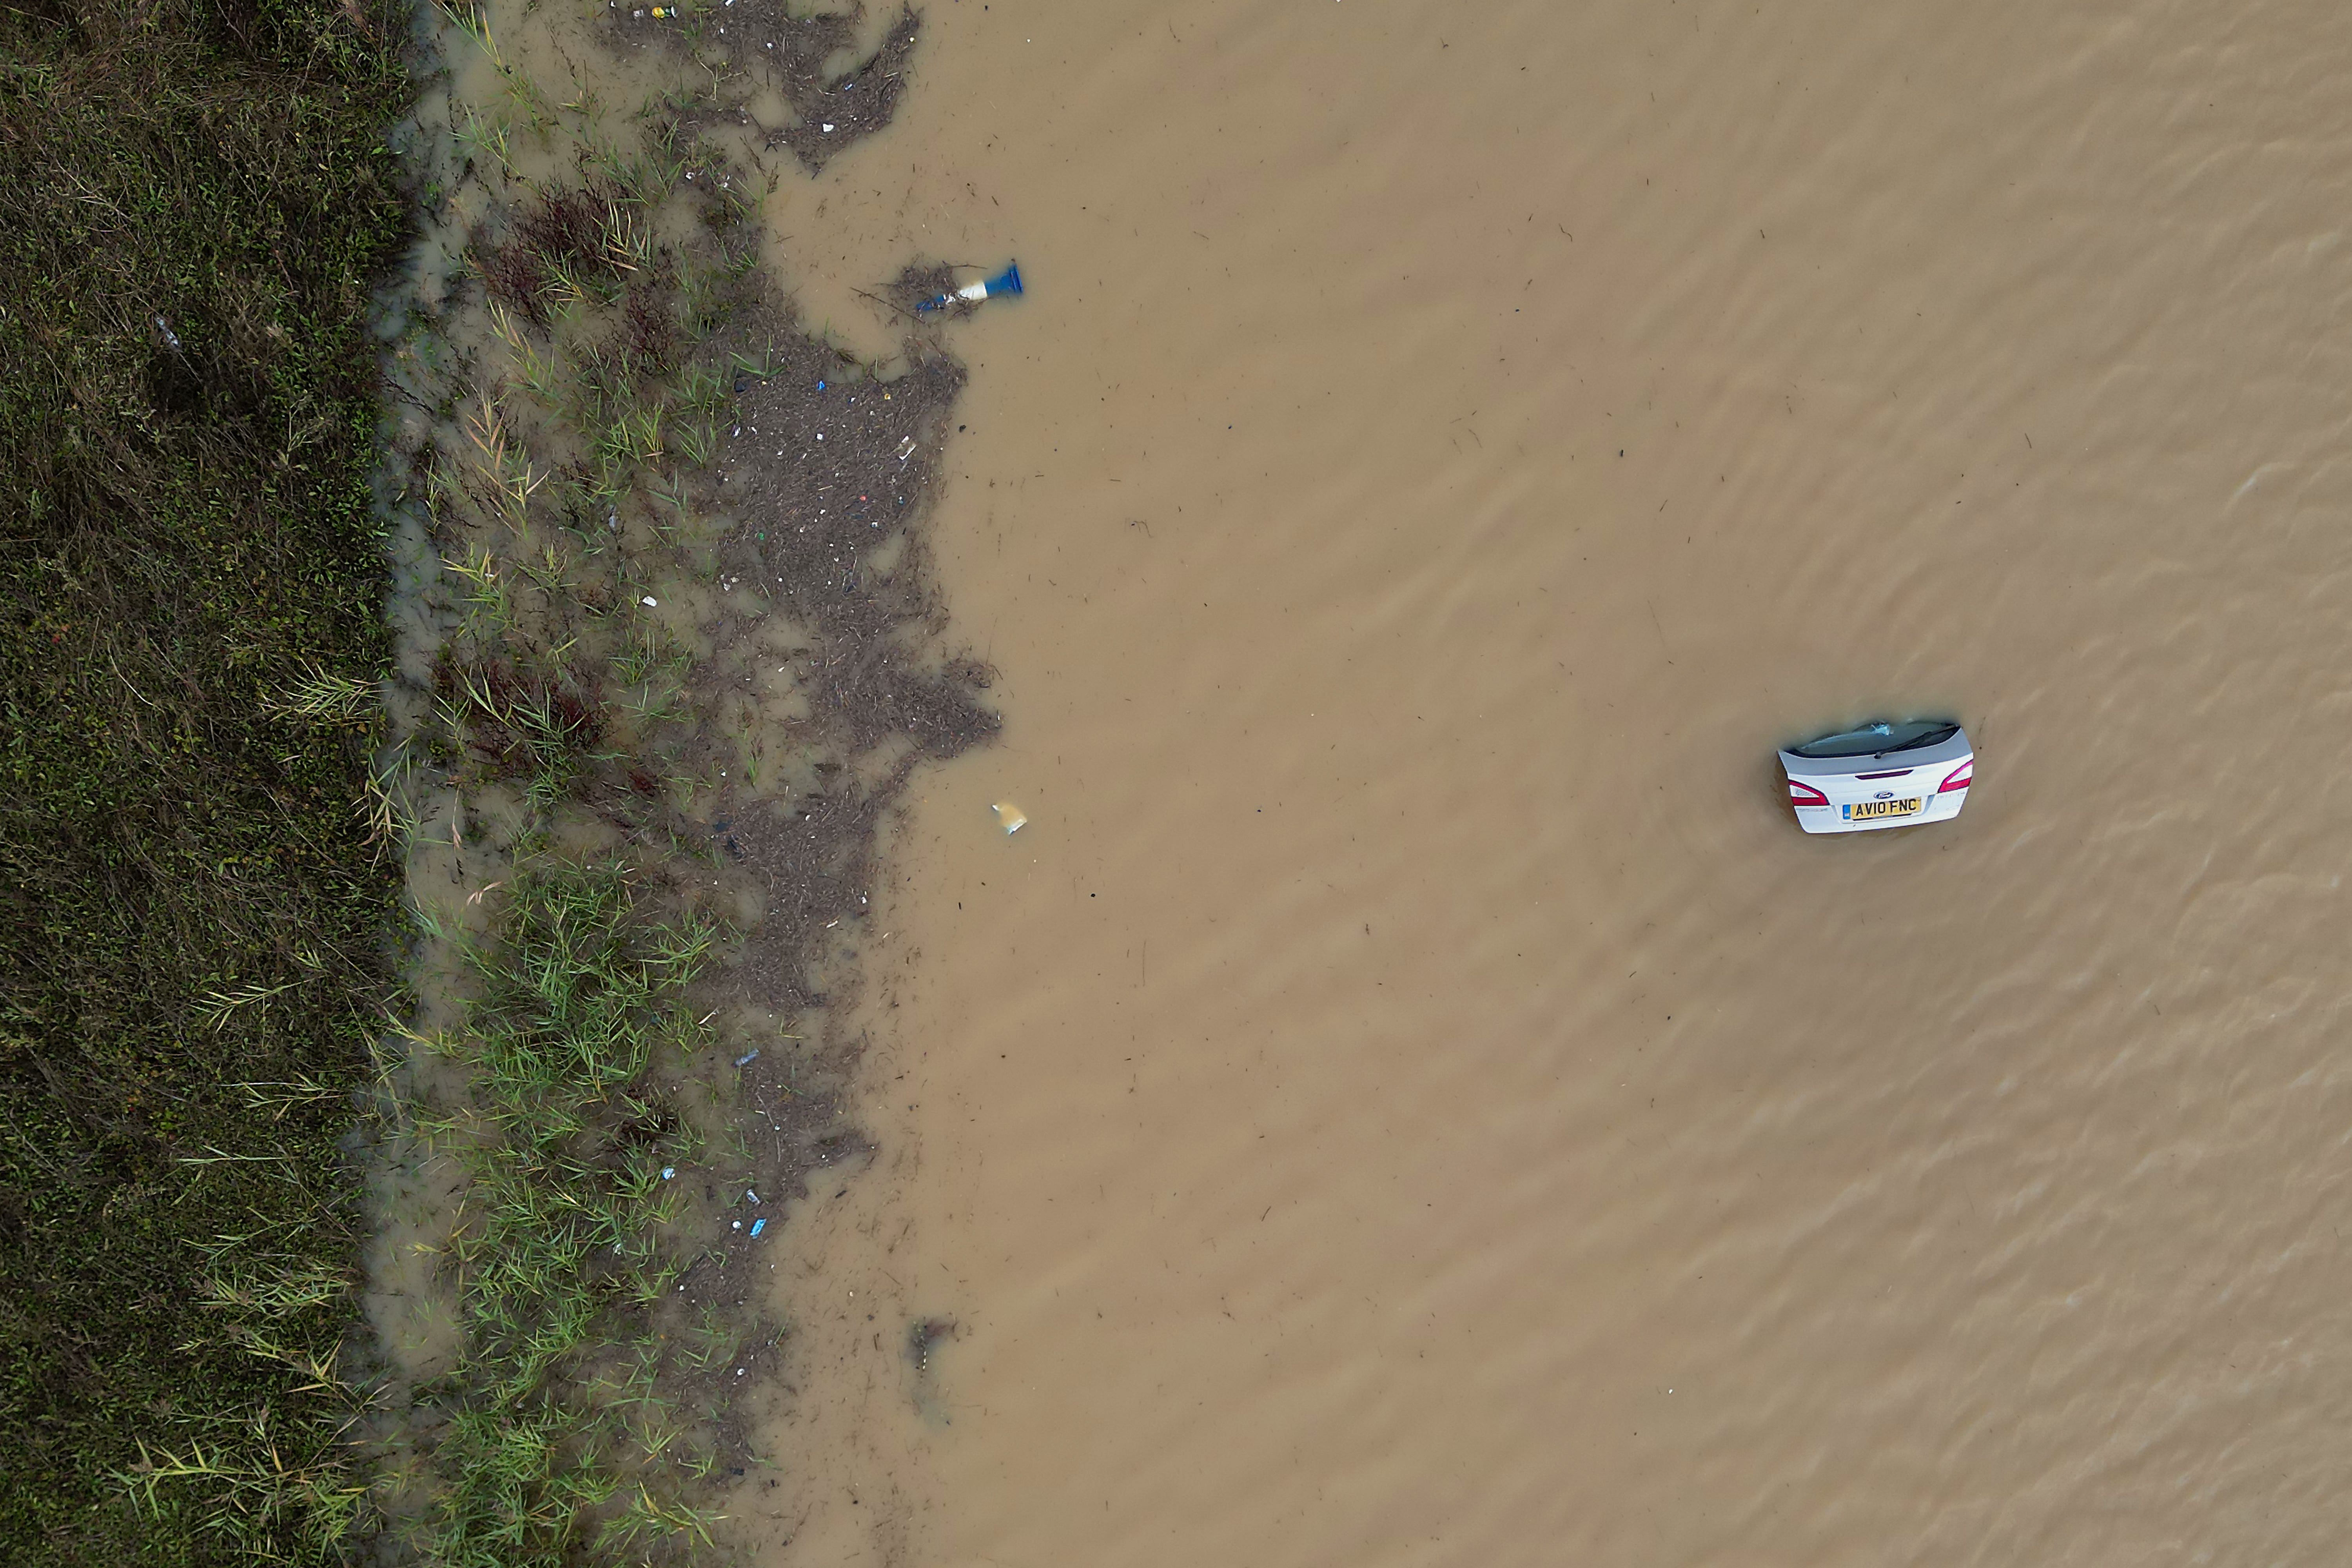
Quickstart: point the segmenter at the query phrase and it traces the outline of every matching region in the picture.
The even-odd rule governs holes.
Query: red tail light
[[[1790,797],[1793,805],[1799,806],[1826,806],[1830,804],[1823,793],[1809,785],[1790,778],[1789,782]]]
[[[1945,778],[1937,787],[1937,794],[1966,790],[1971,783],[1973,760],[1970,758]]]

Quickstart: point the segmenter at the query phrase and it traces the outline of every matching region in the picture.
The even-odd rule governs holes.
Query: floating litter
[[[1027,823],[1028,819],[1024,812],[1010,801],[1000,801],[992,805],[991,808],[995,815],[1004,833],[1008,836],[1017,832]]]
[[[750,1233],[752,1237],[757,1237],[762,1231],[767,1222],[765,1218],[761,1218],[754,1221]]]
[[[960,301],[975,303],[997,296],[1018,296],[1025,292],[1017,262],[1009,265],[1003,271],[992,278],[966,284],[918,305],[918,313],[923,313],[942,309]]]

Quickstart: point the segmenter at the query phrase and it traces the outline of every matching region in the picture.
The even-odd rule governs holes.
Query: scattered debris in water
[[[959,1327],[953,1321],[936,1317],[927,1317],[909,1323],[905,1353],[918,1370],[927,1369],[933,1351],[940,1342],[956,1338]]]

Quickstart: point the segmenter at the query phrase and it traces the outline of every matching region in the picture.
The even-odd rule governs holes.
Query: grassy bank
[[[346,1143],[380,988],[396,858],[361,815],[373,677],[383,661],[383,566],[369,512],[375,377],[362,317],[403,222],[381,134],[404,92],[393,33],[362,8],[319,4],[33,4],[0,10],[0,1561],[115,1564],[314,1559],[358,1495],[334,1438],[347,1414],[336,1355],[354,1316],[355,1194]]]

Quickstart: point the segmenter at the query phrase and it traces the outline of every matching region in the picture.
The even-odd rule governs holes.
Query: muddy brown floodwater
[[[876,921],[865,1077],[873,1168],[803,1205],[791,1291],[802,1356],[768,1432],[782,1480],[732,1508],[760,1562],[953,1565],[2337,1563],[2352,1412],[2346,1029],[2352,628],[2344,430],[2352,380],[2352,13],[2334,5],[1405,3],[1402,0],[931,0],[895,124],[767,209],[810,316],[883,338],[867,290],[914,256],[1024,267],[1029,294],[947,329],[968,370],[933,547],[961,637],[996,668],[1002,742],[919,776]],[[1774,744],[1868,715],[1962,717],[1981,757],[1967,816],[1918,832],[1808,841],[1778,797]]]

